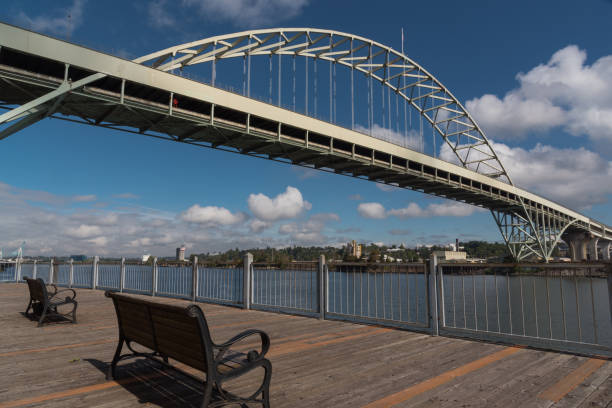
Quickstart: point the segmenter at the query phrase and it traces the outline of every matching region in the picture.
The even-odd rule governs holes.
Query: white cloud
[[[510,91],[502,98],[489,94],[467,101],[465,106],[492,139],[521,138],[533,132],[546,131],[559,127],[576,136],[585,135],[596,141],[612,140],[612,55],[601,57],[591,65],[586,65],[586,52],[573,44],[556,52],[546,64],[539,65],[526,73],[520,73],[516,76],[520,86]]]
[[[97,199],[96,195],[91,194],[89,195],[81,195],[73,196],[73,201],[78,202],[91,202],[96,200]]]
[[[422,150],[422,142],[417,131],[412,129],[408,131],[407,135],[401,132],[398,132],[392,129],[386,128],[376,124],[372,125],[371,133],[369,128],[358,124],[355,127],[355,131],[370,135],[378,139],[384,140],[397,145],[420,151]]]
[[[300,191],[296,188],[288,186],[285,192],[278,195],[272,199],[263,194],[250,194],[248,198],[248,206],[251,212],[260,220],[270,222],[285,219],[294,218],[312,207],[310,203],[304,200]]]
[[[376,187],[380,190],[384,192],[390,192],[401,189],[398,187],[393,185],[380,183],[376,183]]]
[[[294,244],[318,244],[329,241],[323,232],[329,222],[336,222],[340,220],[339,215],[332,213],[323,213],[314,215],[304,222],[300,223],[292,223],[284,224],[279,227],[279,234],[290,236]]]
[[[388,215],[395,216],[399,218],[419,218],[445,216],[459,217],[470,216],[480,208],[459,202],[450,202],[438,203],[433,203],[422,209],[417,203],[410,203],[407,207],[399,209],[392,209],[387,212]]]
[[[550,199],[576,210],[584,209],[596,204],[606,203],[612,191],[612,161],[608,161],[597,153],[583,148],[574,149],[568,148],[558,148],[546,145],[538,144],[530,150],[518,147],[513,148],[501,143],[492,143],[493,147],[515,184],[531,192]],[[450,148],[443,145],[440,157],[445,160],[457,163]]]
[[[150,3],[148,10],[149,20],[151,24],[157,27],[161,28],[176,25],[176,20],[167,13],[164,8],[167,0],[155,0]]]
[[[99,237],[87,240],[89,243],[97,247],[103,247],[107,245],[109,241],[107,237],[101,236]]]
[[[382,204],[374,202],[372,203],[363,203],[358,206],[358,211],[361,216],[365,218],[378,219],[383,219],[389,216],[394,216],[400,218],[419,218],[445,216],[461,217],[471,215],[477,211],[483,211],[478,207],[462,203],[449,201],[441,203],[433,203],[423,208],[416,203],[412,202],[407,206],[403,208],[386,210]]]
[[[71,6],[56,13],[56,17],[41,16],[35,17],[30,17],[21,11],[17,18],[18,23],[36,32],[47,32],[53,34],[70,36],[74,30],[82,24],[83,10],[86,0],[74,0]]]
[[[309,0],[183,0],[182,3],[189,6],[196,6],[203,15],[209,18],[218,21],[228,21],[238,26],[248,26],[252,27],[257,26],[267,25],[295,17],[301,13],[303,8],[309,3]]]
[[[349,200],[357,201],[361,201],[365,198],[359,194],[354,194],[349,196]]]
[[[99,226],[82,224],[75,228],[69,228],[65,230],[65,235],[75,238],[88,238],[97,236],[102,234],[102,230]]]
[[[381,219],[386,218],[386,214],[385,209],[380,203],[373,202],[369,203],[363,203],[359,204],[357,209],[360,215],[365,218],[376,219]]]
[[[249,227],[250,231],[254,233],[258,233],[263,231],[271,226],[271,223],[257,219],[252,219],[249,223]]]
[[[241,213],[232,213],[227,209],[222,207],[212,206],[201,207],[197,204],[195,204],[181,214],[180,218],[185,221],[190,222],[204,224],[231,225],[243,222],[246,218],[245,214]]]

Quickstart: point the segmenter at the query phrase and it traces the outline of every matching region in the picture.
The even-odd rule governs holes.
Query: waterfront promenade
[[[211,327],[213,337],[218,343],[247,328],[260,328],[269,333],[272,343],[269,357],[273,365],[271,395],[273,407],[427,407],[606,407],[612,399],[612,361],[429,335],[393,329],[250,310],[200,303]],[[117,329],[111,301],[100,291],[78,289],[78,324],[52,323],[41,328],[22,315],[29,300],[25,284],[6,283],[0,287],[0,408],[30,406],[63,407],[131,407],[146,406],[175,407],[198,406],[201,396],[196,383],[172,371],[161,371],[155,364],[136,360],[129,360],[120,364],[120,381],[106,381],[104,375],[117,343]],[[253,377],[239,379],[234,385],[241,389],[254,385],[258,380]],[[187,304],[182,300],[159,298],[159,301]]]

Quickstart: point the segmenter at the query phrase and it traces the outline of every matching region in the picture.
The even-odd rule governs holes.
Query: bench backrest
[[[126,341],[133,341],[192,367],[208,373],[212,371],[213,355],[212,342],[206,320],[200,308],[195,305],[180,306],[165,304],[114,292],[106,292],[106,296],[113,299],[117,315],[120,333]]]
[[[28,285],[30,296],[32,299],[42,303],[46,302],[48,298],[48,293],[44,281],[40,278],[36,279],[28,278],[27,277],[23,279],[25,279]]]

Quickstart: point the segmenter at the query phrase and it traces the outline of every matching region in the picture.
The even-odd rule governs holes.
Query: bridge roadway
[[[534,219],[542,219],[557,234],[580,237],[584,249],[589,241],[595,239],[605,243],[612,240],[612,228],[559,204],[520,188],[462,167],[361,133],[163,71],[8,25],[0,23],[0,107],[8,109],[21,105],[3,116],[15,113],[10,119],[17,122],[0,130],[0,140],[45,117],[52,117],[275,160],[393,185],[475,205],[505,214],[519,212],[524,207]],[[173,98],[178,99],[178,106],[173,106]],[[609,246],[603,256],[609,258]]]

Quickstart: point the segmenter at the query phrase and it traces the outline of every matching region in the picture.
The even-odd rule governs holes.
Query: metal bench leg
[[[77,323],[76,312],[76,310],[78,305],[75,301],[74,305],[73,310],[71,314],[72,314],[72,323],[75,324]]]
[[[270,363],[267,360],[263,366],[265,370],[265,376],[263,388],[262,393],[262,406],[265,408],[270,408],[270,403],[269,399],[270,393],[269,389],[271,378],[272,372],[272,368]]]
[[[114,379],[116,375],[116,366],[118,362],[120,359],[122,349],[124,342],[124,337],[120,336],[118,345],[114,356],[110,366],[107,373],[106,379],[109,380]]]
[[[32,303],[33,303],[32,299],[31,298],[25,312],[25,315],[28,316],[28,312],[30,309],[31,308],[33,312],[34,310]]]
[[[46,316],[48,309],[48,308],[49,307],[45,306],[41,314],[41,316],[38,323],[38,327],[41,327]]]
[[[208,408],[209,405],[212,397],[213,391],[213,387],[211,381],[206,380],[205,384],[204,397],[201,406],[201,408]]]

